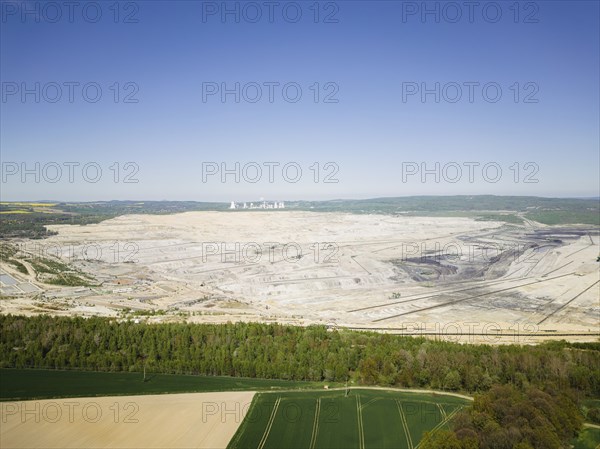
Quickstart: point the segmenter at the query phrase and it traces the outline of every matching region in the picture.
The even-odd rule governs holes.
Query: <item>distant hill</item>
[[[323,201],[286,201],[286,210],[296,210],[397,215],[470,217],[480,220],[496,220],[518,224],[527,219],[550,225],[559,224],[587,224],[600,225],[600,199],[551,198],[524,196],[465,195],[461,196],[420,196],[380,198],[353,200],[346,199]],[[44,226],[52,224],[90,224],[127,214],[167,214],[191,211],[228,211],[229,203],[185,201],[148,201],[48,202],[0,202],[0,238],[44,238],[50,234]]]

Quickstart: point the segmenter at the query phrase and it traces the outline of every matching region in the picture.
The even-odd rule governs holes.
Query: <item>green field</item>
[[[228,449],[257,448],[261,449],[320,448],[416,448],[425,431],[444,428],[458,410],[470,402],[467,400],[451,396],[421,393],[409,393],[387,390],[363,389],[351,389],[346,396],[345,390],[300,392],[260,393],[256,395],[245,419],[229,444]]]
[[[600,429],[596,428],[585,428],[579,435],[577,439],[572,442],[573,446],[573,449],[598,449],[600,446]]]
[[[144,383],[142,373],[123,373],[47,370],[23,369],[0,369],[0,401],[70,397],[81,397],[195,392],[226,391],[244,391],[282,389],[322,388],[323,384],[315,382],[305,382],[227,377],[159,374],[147,374],[147,379]]]

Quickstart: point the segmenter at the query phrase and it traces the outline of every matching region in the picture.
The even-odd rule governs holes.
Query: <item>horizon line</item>
[[[559,199],[590,200],[600,200],[600,195],[596,196],[552,196],[530,195],[513,195],[491,194],[464,194],[442,195],[424,194],[420,195],[373,196],[365,197],[341,197],[329,199],[268,199],[242,200],[220,200],[178,199],[109,199],[87,200],[36,199],[17,199],[5,200],[0,198],[0,203],[38,202],[41,203],[88,203],[111,202],[192,202],[197,203],[228,204],[233,201],[241,203],[255,201],[259,202],[264,201],[309,202],[359,201],[404,198],[439,198],[462,197],[499,197],[522,198]]]

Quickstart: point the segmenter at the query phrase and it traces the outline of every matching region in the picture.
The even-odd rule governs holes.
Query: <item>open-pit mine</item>
[[[193,322],[262,321],[305,325],[324,324],[333,327],[367,328],[416,335],[442,335],[449,340],[528,343],[550,338],[596,339],[600,316],[598,227],[589,225],[547,226],[526,219],[521,225],[467,218],[285,211],[190,212],[168,215],[125,215],[96,224],[47,226],[59,234],[43,240],[18,240],[16,258],[25,267],[19,270],[13,264],[1,263],[2,313],[103,316],[152,322],[182,320]],[[79,286],[54,285],[34,270],[36,258],[60,261],[90,282]]]

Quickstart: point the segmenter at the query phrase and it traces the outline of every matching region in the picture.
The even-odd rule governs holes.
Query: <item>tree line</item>
[[[554,385],[558,388],[571,388],[583,395],[600,396],[600,343],[583,343],[551,342],[534,346],[504,345],[468,345],[381,333],[343,330],[329,330],[324,326],[301,327],[288,325],[257,323],[199,324],[181,323],[148,324],[107,318],[55,317],[43,315],[32,317],[1,315],[0,367],[29,367],[63,369],[75,368],[109,371],[141,371],[145,363],[149,371],[164,373],[219,375],[271,379],[344,382],[348,378],[360,384],[427,388],[473,392],[485,391],[495,384],[509,384],[521,387]]]
[[[451,430],[425,434],[420,446],[423,449],[558,449],[571,447],[570,443],[580,430],[582,423],[582,417],[577,406],[575,398],[567,392],[547,386],[544,391],[532,386],[522,389],[509,385],[495,385],[487,392],[476,395],[473,405],[458,414],[453,421]]]

